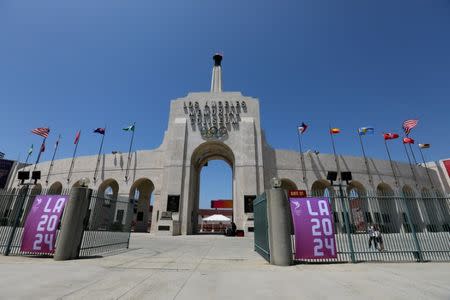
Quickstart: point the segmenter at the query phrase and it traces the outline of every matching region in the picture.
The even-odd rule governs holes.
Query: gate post
[[[55,251],[54,260],[60,261],[61,260],[67,260],[77,258],[79,254],[79,250],[83,235],[84,227],[84,222],[90,201],[92,190],[85,187],[71,188],[69,200],[65,208],[63,218],[61,224],[61,229],[58,238],[57,246]]]
[[[270,263],[275,265],[284,266],[291,265],[293,260],[292,257],[291,231],[290,217],[289,219],[290,211],[290,206],[283,189],[281,189],[281,184],[277,184],[278,179],[272,179],[273,183],[273,188],[267,191],[267,206],[269,239],[270,259]]]

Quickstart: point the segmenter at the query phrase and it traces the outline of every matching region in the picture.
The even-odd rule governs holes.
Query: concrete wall
[[[233,171],[233,194],[234,207],[233,216],[238,229],[247,229],[253,226],[253,213],[244,213],[244,195],[260,195],[264,190],[270,188],[270,178],[278,177],[289,181],[291,187],[295,184],[298,189],[310,190],[314,182],[325,179],[327,171],[336,170],[334,155],[305,153],[306,177],[304,181],[298,152],[273,149],[266,141],[260,123],[259,101],[254,98],[242,96],[240,92],[209,92],[205,93],[191,93],[184,97],[171,101],[168,126],[160,147],[153,150],[136,151],[132,153],[131,165],[128,182],[125,179],[126,165],[128,154],[102,154],[96,182],[92,181],[97,160],[97,155],[76,158],[71,180],[67,181],[68,172],[71,162],[71,158],[56,160],[48,183],[44,183],[50,162],[40,163],[37,168],[42,173],[44,189],[59,181],[65,189],[74,186],[83,177],[89,178],[91,182],[90,187],[95,190],[101,188],[101,183],[113,181],[118,189],[115,196],[128,199],[134,187],[142,179],[149,179],[148,192],[140,202],[149,200],[149,193],[153,193],[155,198],[152,219],[152,231],[156,233],[160,214],[167,210],[167,200],[169,195],[180,195],[179,211],[172,214],[173,221],[180,222],[182,234],[192,234],[198,219],[195,214],[198,209],[199,193],[199,174],[204,163],[212,159],[223,159],[229,163]],[[369,159],[369,166],[372,176],[367,176],[367,169],[362,157],[339,156],[341,171],[352,171],[353,179],[366,190],[374,190],[382,182],[397,190],[389,161]],[[198,105],[203,117],[206,110],[206,103],[209,107],[218,102],[233,104],[237,110],[237,101],[241,106],[239,116],[235,113],[236,123],[226,123],[227,134],[216,138],[203,135],[196,116],[193,123],[190,105]],[[421,166],[413,166],[418,181],[414,180],[409,164],[394,162],[399,184],[398,189],[406,185],[412,188],[418,196],[423,188],[430,188],[425,168]],[[449,179],[443,180],[441,165],[436,164],[429,168],[434,185],[449,193]],[[145,211],[148,203],[140,203],[137,208]],[[17,186],[17,180],[10,180],[9,187]],[[241,107],[244,101],[247,109]]]

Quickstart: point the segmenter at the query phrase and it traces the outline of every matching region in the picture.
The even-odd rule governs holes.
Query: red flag
[[[403,143],[406,144],[414,144],[415,140],[414,142],[414,139],[408,137],[404,137],[406,138],[403,138]]]
[[[384,139],[387,140],[395,139],[399,138],[399,135],[395,133],[385,133],[384,135]]]
[[[45,152],[45,145],[44,141],[41,145],[40,150],[40,152]]]
[[[74,144],[78,144],[80,137],[80,132],[79,130],[76,134],[75,141],[74,139]]]

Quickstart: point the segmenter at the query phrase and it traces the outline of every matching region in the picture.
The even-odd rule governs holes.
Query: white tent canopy
[[[215,214],[208,217],[202,219],[202,221],[208,221],[223,222],[227,222],[231,221],[231,219],[221,214]]]

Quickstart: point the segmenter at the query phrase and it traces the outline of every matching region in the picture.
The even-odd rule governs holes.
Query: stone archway
[[[373,223],[373,218],[369,211],[369,205],[367,195],[367,191],[363,184],[356,180],[352,180],[348,185],[346,190],[349,203],[349,210],[350,220],[352,224],[352,231],[354,230],[358,232],[364,232],[367,228],[368,223]]]
[[[119,186],[118,182],[114,179],[110,178],[103,181],[99,186],[96,192],[94,192],[89,208],[90,212],[90,220],[89,224],[91,230],[106,230],[110,228],[113,224],[116,212],[117,200],[119,190]]]
[[[434,198],[433,192],[428,189],[429,188],[424,187],[421,191],[422,200],[423,200],[427,217],[427,224],[426,226],[428,231],[438,231],[439,229],[439,216],[438,211],[437,200],[435,196]]]
[[[326,190],[330,188],[330,184],[327,180],[321,179],[319,180],[317,180],[312,184],[311,189],[311,194],[312,196],[316,196],[320,197],[325,195]]]
[[[395,200],[394,192],[390,185],[384,183],[380,183],[377,187],[377,197],[380,211],[375,213],[375,223],[380,224],[381,230],[384,232],[399,232],[400,228],[398,212],[398,206]]]
[[[54,182],[49,188],[47,192],[48,195],[61,195],[63,187],[62,183],[58,181],[56,182]]]
[[[150,215],[150,202],[151,196],[155,188],[154,184],[150,179],[146,178],[140,178],[134,182],[130,189],[130,193],[129,196],[130,200],[134,202],[133,215],[134,232],[148,232],[149,228],[149,221],[152,219]],[[159,217],[158,212],[156,218],[152,218],[156,221],[150,226],[156,226]]]
[[[414,227],[416,231],[422,231],[423,223],[420,214],[415,191],[409,186],[405,184],[402,188],[402,192],[405,199],[406,208],[409,210],[411,221],[414,225]],[[411,231],[411,230],[408,225],[406,225],[406,229],[407,231]],[[405,219],[404,221],[406,224],[406,217],[404,214],[403,218]]]
[[[232,168],[232,189],[233,211],[233,222],[239,211],[239,207],[236,202],[236,187],[235,164],[235,157],[232,150],[222,142],[212,141],[210,142],[206,142],[198,146],[194,151],[191,157],[190,178],[189,198],[187,203],[187,207],[183,208],[184,216],[187,221],[187,234],[193,234],[197,233],[198,227],[198,218],[200,187],[200,174],[203,167],[211,160],[223,160]]]

